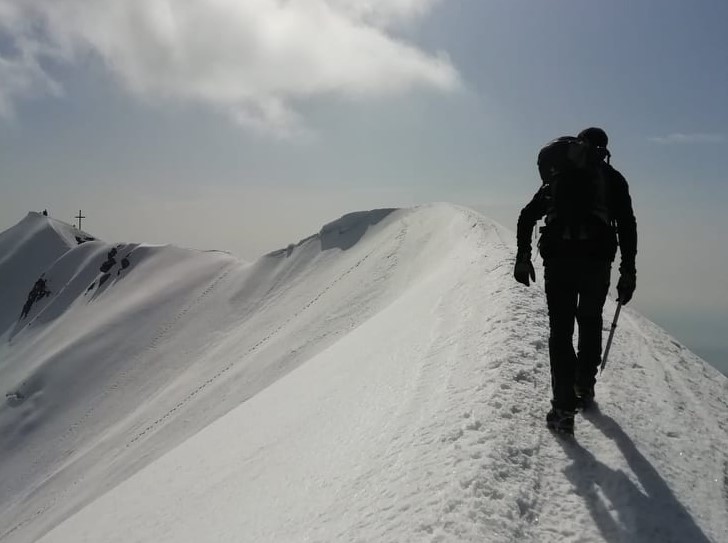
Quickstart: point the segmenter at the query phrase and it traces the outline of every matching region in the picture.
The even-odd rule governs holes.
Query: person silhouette
[[[620,278],[617,287],[619,301],[623,304],[630,302],[636,286],[636,268],[637,236],[636,223],[627,181],[609,162],[608,137],[604,129],[593,127],[584,130],[576,137],[559,138],[552,143],[549,152],[556,148],[564,149],[570,159],[575,153],[583,154],[578,168],[548,167],[539,160],[539,168],[544,184],[519,214],[517,229],[517,252],[514,270],[515,280],[527,286],[536,278],[531,259],[531,239],[534,226],[542,217],[546,216],[539,243],[539,250],[544,262],[545,286],[549,318],[549,352],[552,381],[552,407],[546,418],[547,426],[554,431],[573,434],[575,412],[579,407],[588,408],[594,398],[594,389],[602,351],[602,314],[610,283],[611,266],[619,246],[621,255]],[[578,323],[578,353],[573,348],[574,322]]]

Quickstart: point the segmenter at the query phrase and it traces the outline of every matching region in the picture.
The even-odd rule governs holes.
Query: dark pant
[[[550,327],[549,348],[552,382],[553,406],[560,409],[573,410],[576,404],[575,386],[584,389],[594,386],[601,359],[602,343],[602,312],[610,284],[611,262],[578,258],[550,258],[545,261],[545,281]],[[575,320],[578,324],[578,354],[574,351],[573,340]]]

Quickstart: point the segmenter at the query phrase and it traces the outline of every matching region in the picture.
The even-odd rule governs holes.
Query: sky
[[[142,241],[230,251],[248,261],[315,232],[325,223],[349,211],[447,201],[469,206],[514,229],[518,213],[539,187],[534,157],[549,139],[595,125],[608,131],[613,164],[628,178],[639,228],[638,288],[632,305],[725,372],[728,365],[728,252],[722,242],[728,226],[722,207],[728,200],[728,111],[727,4],[721,0],[580,2],[403,0],[191,1],[145,0],[82,2],[78,0],[0,0],[0,229],[11,227],[29,211],[47,208],[53,217],[69,221],[82,208],[87,230],[109,241]]]

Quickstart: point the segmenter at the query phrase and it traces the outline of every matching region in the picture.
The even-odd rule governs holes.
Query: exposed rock
[[[47,289],[46,280],[41,276],[36,282],[31,290],[25,303],[20,318],[22,319],[27,316],[34,303],[46,297],[51,295],[51,291]]]
[[[95,241],[95,238],[87,235],[81,236],[75,235],[75,239],[79,245],[90,241]]]
[[[104,273],[99,280],[99,287],[103,286],[103,284],[112,276],[108,273]]]

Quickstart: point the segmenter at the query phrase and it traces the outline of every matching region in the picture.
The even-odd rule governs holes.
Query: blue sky
[[[728,371],[728,251],[723,240],[728,231],[725,205],[728,201],[728,5],[725,1],[593,1],[301,0],[284,4],[265,0],[174,3],[166,0],[84,3],[79,0],[0,0],[0,229],[13,225],[30,209],[46,208],[65,221],[83,207],[89,230],[109,240],[172,242],[187,246],[228,249],[250,260],[317,230],[325,222],[352,210],[448,201],[473,207],[514,229],[518,212],[539,186],[534,157],[546,140],[597,124],[608,131],[614,164],[630,181],[639,226],[638,289],[633,305],[710,361]]]

